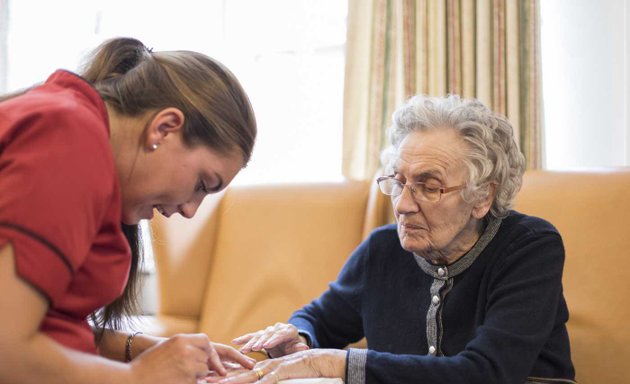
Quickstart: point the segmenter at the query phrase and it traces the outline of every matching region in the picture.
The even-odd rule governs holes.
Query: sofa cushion
[[[628,301],[630,297],[630,233],[628,221],[630,217],[630,168],[575,172],[530,171],[526,173],[523,187],[517,198],[516,209],[525,213],[545,218],[557,227],[563,237],[566,253],[565,268],[563,278],[564,292],[570,312],[568,327],[572,345],[572,356],[576,371],[577,382],[587,383],[619,383],[626,382],[624,365],[630,361],[630,328],[626,324],[630,315]]]
[[[362,239],[369,187],[363,182],[332,183],[237,187],[230,189],[223,198],[219,214],[214,255],[208,278],[200,322],[200,331],[208,333],[217,342],[230,342],[234,337],[266,327],[277,322],[286,322],[292,312],[321,294],[337,275],[346,259]]]

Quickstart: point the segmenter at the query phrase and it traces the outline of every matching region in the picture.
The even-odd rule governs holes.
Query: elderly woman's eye
[[[442,186],[438,183],[434,182],[427,182],[422,184],[423,186],[424,191],[427,193],[437,193],[440,191],[441,187]]]
[[[393,193],[396,194],[400,194],[402,191],[404,184],[396,180],[392,180],[391,183],[391,188]]]
[[[437,194],[441,191],[440,190],[439,188],[429,188],[425,186],[424,191],[425,194]]]

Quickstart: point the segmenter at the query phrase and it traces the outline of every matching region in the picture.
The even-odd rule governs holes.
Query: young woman
[[[231,360],[252,368],[254,362],[230,347],[210,342],[205,334],[181,335],[166,339],[141,335],[127,335],[117,331],[122,317],[134,308],[136,271],[139,263],[137,225],[141,219],[151,219],[155,211],[168,217],[175,213],[191,218],[206,195],[224,189],[250,159],[256,135],[256,123],[248,98],[235,77],[218,62],[202,54],[186,51],[152,52],[136,39],[122,38],[107,41],[96,50],[80,75],[61,70],[52,74],[45,83],[0,101],[0,301],[0,383],[193,383],[210,369],[225,372],[222,361]]]

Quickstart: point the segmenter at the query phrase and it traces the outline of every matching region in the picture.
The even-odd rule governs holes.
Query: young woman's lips
[[[155,205],[154,208],[162,215],[168,218],[170,215],[166,213],[163,207],[159,205]]]

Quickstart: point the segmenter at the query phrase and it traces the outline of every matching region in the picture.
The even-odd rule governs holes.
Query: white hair
[[[443,98],[418,95],[413,97],[393,113],[393,124],[387,129],[391,146],[383,151],[382,164],[387,168],[391,168],[399,146],[405,137],[412,132],[432,131],[446,129],[454,129],[463,140],[468,150],[463,160],[468,169],[468,179],[467,188],[462,191],[462,196],[466,201],[473,202],[479,201],[486,197],[493,182],[496,186],[496,194],[489,213],[495,217],[504,217],[512,207],[516,195],[520,189],[525,166],[525,159],[514,138],[512,126],[506,118],[493,112],[478,100],[465,100],[454,94]]]

